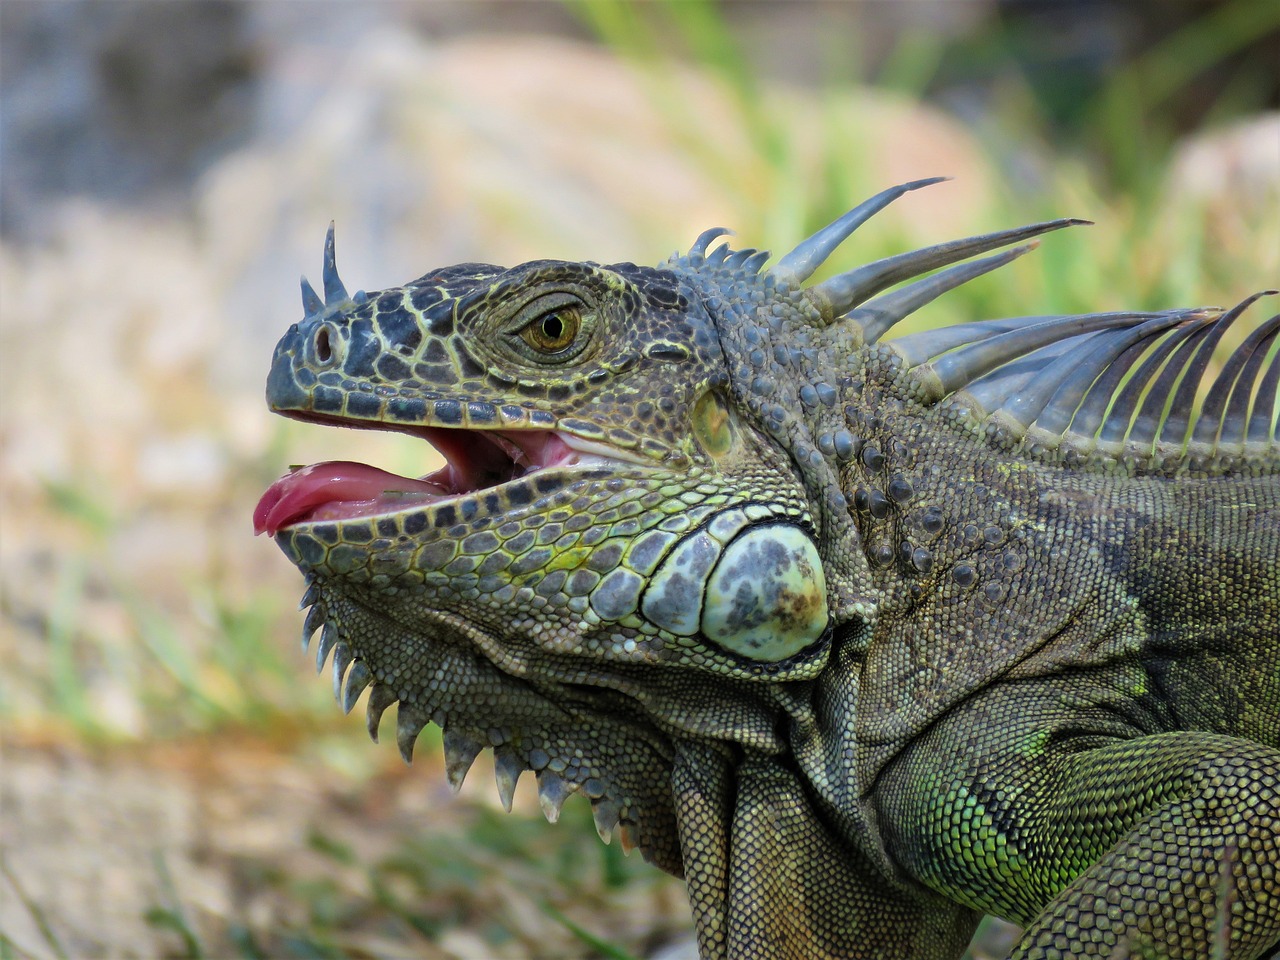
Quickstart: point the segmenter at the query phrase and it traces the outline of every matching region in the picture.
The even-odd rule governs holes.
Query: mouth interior
[[[364,464],[346,461],[327,461],[296,469],[278,480],[265,492],[254,512],[254,533],[274,536],[282,528],[301,522],[342,520],[400,511],[406,508],[468,494],[514,480],[537,470],[579,462],[581,455],[557,432],[545,430],[493,431],[423,427],[413,432],[420,433],[444,456],[446,463],[441,469],[421,478],[402,477]]]

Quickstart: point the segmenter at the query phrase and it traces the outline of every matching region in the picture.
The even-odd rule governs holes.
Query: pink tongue
[[[425,501],[447,495],[451,492],[436,483],[403,477],[356,462],[333,461],[314,464],[292,472],[278,480],[264,493],[253,514],[255,534],[266,533],[273,536],[282,528],[314,513],[314,519],[341,519],[392,510],[409,502]]]

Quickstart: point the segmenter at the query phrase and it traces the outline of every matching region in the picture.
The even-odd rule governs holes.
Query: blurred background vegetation
[[[290,463],[342,457],[419,475],[433,467],[409,438],[337,433],[268,417],[260,393],[273,342],[298,313],[296,274],[318,272],[324,225],[337,218],[339,258],[347,284],[377,290],[449,261],[546,258],[657,261],[713,223],[735,228],[743,245],[786,247],[888,183],[947,173],[959,180],[903,199],[849,242],[833,269],[915,246],[1050,216],[1087,216],[1099,225],[1048,238],[1038,254],[944,298],[918,321],[1229,301],[1280,280],[1280,9],[1276,0],[932,0],[831,3],[557,3],[119,2],[9,0],[0,7],[0,482],[0,747],[0,956],[686,957],[690,925],[680,885],[598,843],[585,804],[571,800],[559,827],[541,824],[528,782],[511,817],[500,816],[481,760],[457,801],[449,798],[430,731],[407,772],[392,748],[367,744],[360,720],[343,716],[296,652],[298,577],[269,544],[250,537],[249,515],[260,491]],[[1012,930],[992,923],[974,945],[975,956],[996,955]]]

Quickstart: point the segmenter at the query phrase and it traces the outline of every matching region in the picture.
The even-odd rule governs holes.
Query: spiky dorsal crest
[[[1225,333],[1266,290],[1225,311],[1219,308],[1010,318],[963,324],[881,342],[894,325],[943,293],[1014,260],[1037,246],[1039,234],[1090,221],[1061,219],[948,242],[878,260],[801,290],[818,324],[855,324],[875,363],[906,381],[910,393],[925,405],[938,406],[985,435],[995,445],[1047,461],[1130,474],[1280,474],[1280,413],[1277,409],[1277,385],[1280,380],[1280,315],[1261,322],[1226,360],[1216,377],[1211,375],[1213,352]],[[929,178],[892,187],[872,197],[798,245],[762,274],[766,282],[785,290],[798,288],[862,223],[903,195],[947,178]],[[708,253],[710,242],[730,231],[718,228],[704,232],[686,255],[670,262],[759,272],[769,254],[720,246]],[[980,260],[971,257],[1014,244],[1020,245]],[[1197,415],[1196,398],[1205,398]]]
[[[1264,294],[1259,292],[1226,311],[1216,308],[1032,318],[967,325],[939,332],[943,335],[913,334],[884,344],[905,363],[925,402],[933,403],[980,430],[997,447],[1019,450],[1038,459],[1134,474],[1270,474],[1280,472],[1280,445],[1277,441],[1276,387],[1280,366],[1274,347],[1280,327],[1280,314],[1255,328],[1213,377],[1210,362],[1215,348],[1227,330]],[[1206,397],[1197,415],[1195,400]]]

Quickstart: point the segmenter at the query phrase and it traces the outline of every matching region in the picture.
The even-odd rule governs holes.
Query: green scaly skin
[[[298,518],[277,531],[278,544],[309,580],[306,636],[323,625],[318,663],[331,652],[347,709],[368,685],[370,730],[398,700],[398,738],[406,756],[427,721],[443,726],[449,779],[457,785],[480,749],[492,747],[505,801],[522,770],[534,769],[549,818],[572,792],[589,797],[600,829],[687,881],[704,958],[958,958],[984,911],[1027,926],[1013,957],[1261,957],[1280,940],[1280,453],[1272,434],[1241,448],[1158,449],[1143,459],[1119,446],[1013,428],[911,361],[894,341],[871,343],[826,290],[801,290],[795,274],[759,272],[762,256],[705,252],[703,243],[657,268],[541,261],[510,268],[465,263],[367,297],[338,291],[288,332],[277,348],[267,394],[273,410],[302,419],[390,430],[554,431],[596,453],[438,499],[383,503],[369,515]]]

